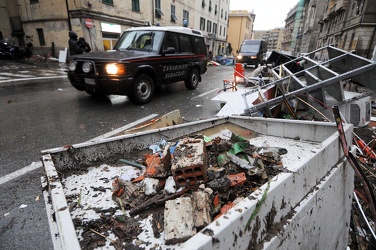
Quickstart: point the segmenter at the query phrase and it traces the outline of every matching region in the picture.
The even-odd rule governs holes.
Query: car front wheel
[[[133,93],[129,96],[130,100],[136,104],[144,104],[149,102],[154,94],[154,88],[155,90],[154,82],[150,76],[146,74],[140,74],[140,75],[136,77],[133,83],[132,92]]]
[[[185,85],[187,89],[191,90],[196,89],[199,82],[200,76],[200,75],[199,71],[195,68],[190,71],[192,72],[190,72],[187,80],[185,80]]]

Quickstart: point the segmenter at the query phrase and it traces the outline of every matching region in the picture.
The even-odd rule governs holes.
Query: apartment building
[[[359,55],[370,59],[376,44],[376,6],[373,0],[300,0],[296,6],[289,12],[285,20],[285,27],[284,38],[282,44],[282,51],[287,51],[296,56],[300,55],[300,53],[304,53],[312,51],[323,46],[332,45],[347,51],[353,51]]]
[[[285,25],[283,33],[283,37],[281,45],[281,51],[292,53],[291,43],[292,43],[294,27],[296,22],[295,17],[296,17],[298,5],[295,5],[288,13],[286,18],[285,21]]]
[[[266,41],[268,45],[268,51],[276,50],[279,51],[281,50],[282,43],[284,32],[284,28],[274,28],[276,29],[266,30],[254,31],[254,39],[261,39]]]
[[[240,47],[240,46],[244,40],[253,38],[253,28],[256,15],[253,12],[251,13],[246,10],[231,10],[229,13],[228,36],[227,42],[231,44],[234,54]]]
[[[137,27],[145,25],[176,26],[184,26],[200,30],[207,38],[207,45],[210,50],[217,51],[224,51],[227,45],[227,29],[229,6],[229,0],[133,0],[129,1],[115,0],[25,0],[10,1],[0,0],[0,7],[5,6],[7,10],[0,9],[1,13],[0,36],[17,39],[20,44],[24,41],[34,43],[34,52],[44,55],[49,54],[55,57],[59,50],[63,50],[68,44],[68,34],[69,30],[75,31],[79,37],[84,37],[94,51],[111,50],[124,30],[131,27]],[[205,30],[200,26],[201,18],[205,19]]]
[[[302,15],[303,24],[301,32],[301,39],[299,45],[295,50],[296,53],[306,53],[312,51],[316,49],[318,36],[319,32],[319,22],[320,16],[316,13],[323,13],[324,5],[322,1],[313,0],[309,1],[304,1],[304,7]]]
[[[374,0],[325,0],[324,5],[323,12],[319,13],[319,22],[317,47],[320,47],[331,44],[347,51],[353,51],[359,55],[370,59],[376,44],[375,35],[376,37],[376,6]]]
[[[223,54],[227,54],[227,39],[229,16],[229,6],[230,0],[205,0],[199,1],[195,0],[195,22],[194,26],[196,29],[200,29],[207,38],[208,51],[212,51],[213,55]]]

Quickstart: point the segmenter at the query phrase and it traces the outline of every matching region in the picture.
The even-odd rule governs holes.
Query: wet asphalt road
[[[222,79],[232,79],[233,66],[210,67],[196,90],[190,91],[186,89],[183,82],[158,88],[154,97],[150,103],[140,106],[135,105],[122,96],[113,96],[97,99],[74,89],[64,75],[65,65],[59,65],[55,63],[35,63],[22,64],[0,61],[0,184],[0,249],[53,249],[41,186],[40,178],[44,175],[44,169],[39,166],[40,150],[86,141],[155,113],[160,116],[178,108],[185,122],[214,117],[219,110],[219,104],[211,101],[222,86]],[[29,165],[36,166],[35,169],[17,178],[8,175]],[[248,73],[253,69],[246,69]],[[31,80],[26,80],[28,75]]]

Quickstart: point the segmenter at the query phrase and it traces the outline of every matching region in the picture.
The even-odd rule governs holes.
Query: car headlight
[[[243,56],[239,55],[238,54],[237,59],[242,59],[242,57]]]
[[[251,59],[256,59],[258,57],[256,56],[251,56]]]
[[[76,70],[77,62],[73,61],[72,60],[69,64],[69,70],[71,71],[75,71]]]
[[[82,69],[84,73],[89,73],[92,69],[92,63],[88,61],[85,61],[82,66]]]
[[[110,64],[106,64],[105,67],[106,73],[111,75],[124,74],[125,72],[125,68],[123,64],[120,64],[112,63]]]

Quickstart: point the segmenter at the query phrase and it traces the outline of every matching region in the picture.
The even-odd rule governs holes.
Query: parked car
[[[195,89],[201,80],[201,75],[205,73],[207,69],[207,53],[205,40],[200,31],[182,27],[157,27],[149,26],[147,27],[130,28],[124,32],[112,51],[93,52],[72,56],[72,60],[69,65],[68,77],[72,85],[77,89],[97,96],[113,94],[122,95],[127,95],[131,101],[137,104],[144,104],[150,101],[157,85],[168,84],[180,81],[185,81],[185,85],[187,89]]]
[[[254,39],[250,40],[244,40],[239,50],[237,51],[236,62],[244,64],[244,66],[253,65],[257,68],[259,65],[263,64],[265,55],[267,50],[267,42],[263,40],[259,40]]]

